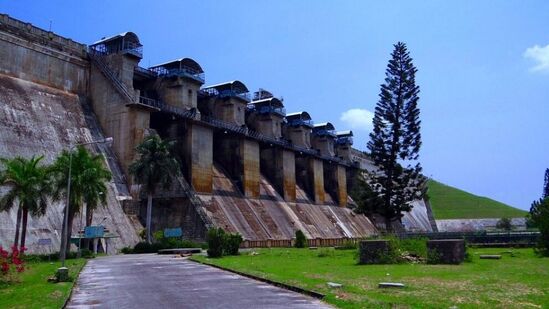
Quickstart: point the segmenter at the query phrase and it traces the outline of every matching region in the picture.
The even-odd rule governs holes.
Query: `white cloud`
[[[369,132],[372,130],[373,126],[372,122],[374,115],[374,113],[365,109],[360,109],[356,108],[352,109],[346,111],[341,114],[340,120],[346,123],[351,129],[356,130],[361,130]]]
[[[534,45],[533,47],[527,48],[523,55],[525,58],[534,60],[536,63],[536,65],[530,69],[533,72],[549,72],[549,44],[545,46]]]

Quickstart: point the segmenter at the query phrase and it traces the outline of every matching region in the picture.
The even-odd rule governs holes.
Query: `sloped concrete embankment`
[[[0,156],[5,157],[41,155],[45,156],[44,163],[51,163],[62,150],[67,148],[70,143],[90,141],[101,136],[97,126],[91,130],[89,122],[94,120],[90,113],[86,117],[81,104],[87,104],[74,94],[16,78],[0,75]],[[114,166],[116,160],[103,149],[107,155],[107,161],[112,168],[115,178],[109,185],[106,207],[100,207],[94,214],[94,222],[98,223],[105,218],[104,223],[109,230],[121,237],[109,241],[110,248],[118,249],[124,246],[132,245],[139,241],[137,230],[140,224],[132,223],[124,213],[119,199],[127,194],[121,185],[120,173]],[[50,248],[39,248],[36,244],[39,238],[51,238],[53,242],[53,248],[58,248],[61,233],[62,215],[64,203],[51,203],[45,216],[38,218],[29,218],[27,242],[30,252],[41,252]],[[13,240],[17,210],[13,209],[9,212],[0,213],[0,245],[5,246],[10,246]],[[74,221],[73,233],[82,227],[80,215]]]
[[[251,241],[260,241],[273,240],[272,245],[278,240],[289,240],[295,237],[295,231],[299,229],[303,231],[309,239],[337,239],[366,237],[376,234],[377,230],[367,217],[355,214],[349,209],[335,206],[317,205],[310,202],[302,190],[298,188],[298,203],[286,203],[265,177],[261,175],[260,199],[245,198],[218,166],[214,166],[214,178],[213,182],[214,190],[213,195],[199,195],[206,205],[206,213],[216,226],[221,227],[230,232],[237,232],[243,235],[244,239]]]

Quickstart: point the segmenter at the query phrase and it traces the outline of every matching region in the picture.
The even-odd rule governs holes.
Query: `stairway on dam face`
[[[0,156],[4,157],[41,155],[45,156],[44,163],[51,163],[61,151],[68,148],[70,143],[90,141],[100,136],[100,131],[89,124],[86,113],[81,107],[88,103],[82,101],[77,95],[64,91],[0,74]],[[121,237],[109,241],[110,248],[116,249],[134,244],[139,241],[136,227],[123,212],[120,201],[116,197],[127,194],[119,183],[120,174],[116,170],[114,165],[109,162],[109,166],[114,175],[114,179],[108,186],[107,206],[98,208],[94,215],[94,222],[98,223],[106,216],[105,225],[110,230]],[[53,248],[58,248],[64,203],[54,202],[49,204],[46,215],[38,218],[29,217],[27,242],[30,252],[37,252],[41,250],[36,245],[37,240],[41,238],[52,238]],[[0,245],[5,246],[11,245],[14,235],[16,211],[14,209],[9,212],[0,212]],[[81,228],[80,216],[76,216],[73,228],[73,232]],[[103,149],[107,155],[107,161],[111,161],[108,149]]]

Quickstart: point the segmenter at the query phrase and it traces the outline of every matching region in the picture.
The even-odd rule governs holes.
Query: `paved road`
[[[231,273],[180,258],[169,256],[145,255],[122,255],[97,258],[89,261],[81,273],[67,308],[234,308],[332,308],[313,298],[309,297]]]

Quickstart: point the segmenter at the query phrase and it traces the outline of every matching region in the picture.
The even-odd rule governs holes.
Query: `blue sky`
[[[398,41],[406,42],[418,69],[417,82],[421,86],[420,102],[423,142],[420,158],[425,174],[445,183],[525,209],[541,195],[543,174],[549,163],[549,1],[308,1],[111,1],[0,1],[0,11],[48,30],[51,21],[53,31],[83,43],[90,43],[102,37],[125,31],[135,31],[144,45],[144,58],[141,65],[146,66],[181,57],[190,57],[199,62],[206,72],[207,85],[237,78],[253,90],[262,87],[283,98],[288,111],[308,110],[316,122],[332,121],[338,130],[354,129],[356,148],[365,148],[371,124],[371,112],[375,106],[392,45]]]

